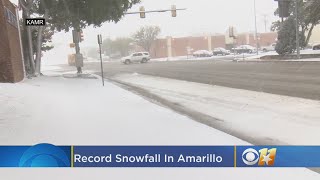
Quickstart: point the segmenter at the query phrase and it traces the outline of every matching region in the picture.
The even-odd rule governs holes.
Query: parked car
[[[263,52],[275,51],[276,43],[274,43],[269,46],[263,47],[261,48]]]
[[[195,51],[193,54],[194,57],[212,57],[213,55],[210,51],[204,50],[198,50],[200,51]]]
[[[312,49],[315,50],[320,50],[320,44],[317,44],[313,45]]]
[[[134,53],[126,57],[123,57],[121,60],[121,62],[125,64],[138,63],[146,63],[150,60],[150,56],[148,52],[138,52]]]
[[[215,56],[220,55],[225,56],[226,55],[230,55],[230,51],[223,48],[215,48],[213,51],[213,55]]]
[[[240,54],[247,53],[251,53],[249,54],[256,52],[256,48],[252,46],[248,45],[242,45],[236,48],[233,48],[232,51],[234,53]]]

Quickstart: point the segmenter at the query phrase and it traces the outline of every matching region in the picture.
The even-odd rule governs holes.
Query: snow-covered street
[[[264,144],[275,144],[282,145],[286,144],[293,145],[318,145],[320,140],[317,134],[320,127],[320,102],[318,101],[292,97],[271,94],[259,92],[223,87],[177,80],[136,74],[123,74],[114,77],[114,79],[148,90],[148,91],[172,102],[218,119],[221,121],[218,126],[229,129],[228,132],[235,132],[243,137],[249,137],[255,141]]]
[[[143,98],[107,82],[106,86],[102,87],[99,79],[67,79],[54,74],[50,76],[42,77],[16,84],[0,84],[0,145],[32,145],[45,142],[60,145],[192,145],[247,145],[248,143],[232,136],[199,123],[158,105],[151,103]],[[121,179],[215,179],[280,179],[319,179],[319,175],[307,169],[213,169],[206,168],[201,169],[145,169],[80,169],[50,170],[0,169],[1,179],[12,180],[21,179],[22,175],[25,179],[98,179],[102,177],[106,178]]]

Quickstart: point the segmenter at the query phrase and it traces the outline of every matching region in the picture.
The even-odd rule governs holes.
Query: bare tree
[[[138,45],[145,49],[146,51],[150,52],[151,47],[153,42],[156,40],[159,35],[161,31],[161,29],[157,26],[147,26],[145,27],[141,27],[133,36],[134,42]]]

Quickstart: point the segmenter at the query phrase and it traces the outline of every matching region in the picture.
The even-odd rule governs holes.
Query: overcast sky
[[[225,33],[230,25],[235,26],[239,32],[254,32],[254,0],[142,0],[141,4],[134,6],[130,11],[138,11],[140,6],[145,6],[145,10],[166,9],[170,9],[171,5],[175,5],[179,8],[187,8],[187,11],[178,11],[178,17],[172,19],[170,12],[162,13],[147,14],[145,19],[140,19],[139,15],[127,15],[119,23],[106,23],[101,27],[97,28],[89,27],[84,30],[85,36],[85,40],[82,44],[83,47],[96,46],[96,34],[101,33],[104,38],[109,37],[113,38],[130,36],[140,27],[146,25],[159,25],[162,31],[161,37],[172,36],[193,36],[218,33]],[[272,21],[276,20],[273,13],[277,6],[277,3],[273,0],[256,0],[257,12],[258,32],[265,32],[264,23],[264,15],[267,15],[268,25],[268,31]],[[54,44],[57,46],[65,46],[70,43],[72,38],[70,33],[57,33],[54,37]],[[16,2],[19,0],[10,0]]]
[[[236,27],[239,32],[245,32],[254,31],[254,0],[142,0],[142,3],[133,7],[130,11],[138,11],[141,5],[145,6],[145,10],[164,9],[170,9],[171,5],[175,5],[179,8],[187,8],[187,11],[178,11],[178,17],[172,19],[170,12],[164,13],[147,14],[145,19],[140,19],[139,15],[127,15],[119,23],[106,23],[101,27],[95,29],[91,27],[85,30],[86,39],[89,44],[95,43],[97,33],[101,33],[105,37],[123,37],[132,35],[140,26],[149,25],[157,25],[161,27],[162,31],[161,36],[184,36],[220,33],[225,33],[229,26],[232,25]],[[271,22],[277,18],[272,15],[278,4],[272,0],[256,0],[258,29],[260,33],[265,31],[264,22],[264,16],[267,16],[269,31]]]

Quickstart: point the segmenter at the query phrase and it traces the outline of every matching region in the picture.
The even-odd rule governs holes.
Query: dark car
[[[215,56],[222,55],[223,56],[230,55],[230,51],[227,50],[223,48],[215,48],[213,51],[213,55]]]
[[[315,50],[320,50],[320,44],[315,44],[317,45],[314,45],[312,49]]]

